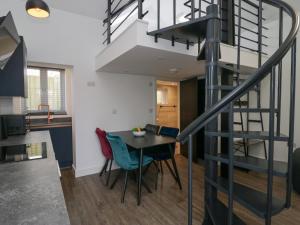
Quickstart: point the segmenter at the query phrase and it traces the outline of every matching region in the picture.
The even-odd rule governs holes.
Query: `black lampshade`
[[[26,10],[28,14],[34,17],[39,18],[45,18],[49,17],[50,13],[49,7],[48,6],[44,1],[40,0],[27,0],[26,5]]]

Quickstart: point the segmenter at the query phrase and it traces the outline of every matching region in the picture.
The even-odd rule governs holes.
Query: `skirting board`
[[[99,165],[95,166],[87,167],[88,168],[77,169],[73,164],[73,168],[75,172],[75,177],[77,178],[79,177],[91,175],[99,173],[102,168],[103,167],[99,167]],[[112,166],[112,170],[118,169],[118,168],[114,163]]]

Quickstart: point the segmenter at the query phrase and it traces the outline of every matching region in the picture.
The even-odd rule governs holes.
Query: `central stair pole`
[[[219,72],[218,63],[220,56],[220,42],[221,34],[220,36],[221,28],[219,10],[218,5],[211,5],[207,7],[207,14],[209,18],[207,22],[206,43],[205,51],[206,61],[206,111],[218,102],[218,90],[212,88],[218,85],[218,74]],[[202,225],[211,225],[211,220],[207,211],[207,207],[213,205],[217,198],[217,190],[205,181],[205,217]],[[205,160],[205,177],[211,180],[216,180],[217,176],[217,162],[210,160]],[[216,154],[218,147],[217,137],[213,137],[205,136],[205,152],[208,154]],[[209,131],[216,132],[218,128],[218,119],[216,118],[205,127],[205,131],[208,132]]]

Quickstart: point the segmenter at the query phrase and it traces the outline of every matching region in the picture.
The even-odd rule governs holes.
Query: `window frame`
[[[64,69],[51,67],[39,66],[34,66],[28,65],[26,69],[36,69],[40,70],[40,82],[41,94],[40,98],[41,104],[49,104],[48,97],[49,99],[48,90],[48,74],[47,74],[49,70],[55,71],[59,71],[60,73],[60,80],[61,98],[60,100],[61,104],[61,110],[54,110],[50,108],[50,113],[53,115],[67,115],[66,108],[66,70]],[[28,109],[27,107],[27,103],[25,102],[26,107],[26,111],[32,115],[47,115],[48,113],[47,111],[43,111]],[[29,90],[29,84],[27,84],[28,88]],[[26,100],[27,100],[29,96],[28,96]]]

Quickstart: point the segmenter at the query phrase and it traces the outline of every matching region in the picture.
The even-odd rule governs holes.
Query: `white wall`
[[[143,126],[145,123],[154,121],[154,78],[148,77],[99,73],[94,72],[95,64],[94,66],[95,57],[102,47],[101,36],[103,30],[101,21],[51,8],[51,17],[45,20],[39,20],[28,16],[25,11],[24,1],[18,0],[1,0],[0,6],[0,15],[4,15],[11,10],[19,33],[24,36],[28,51],[28,59],[29,61],[73,66],[73,79],[72,83],[73,101],[72,105],[73,119],[73,125],[74,149],[76,157],[74,164],[77,176],[85,175],[97,172],[100,170],[104,160],[99,151],[99,144],[94,131],[97,126],[105,129],[109,131],[116,130],[123,130],[131,128],[135,126]]]

